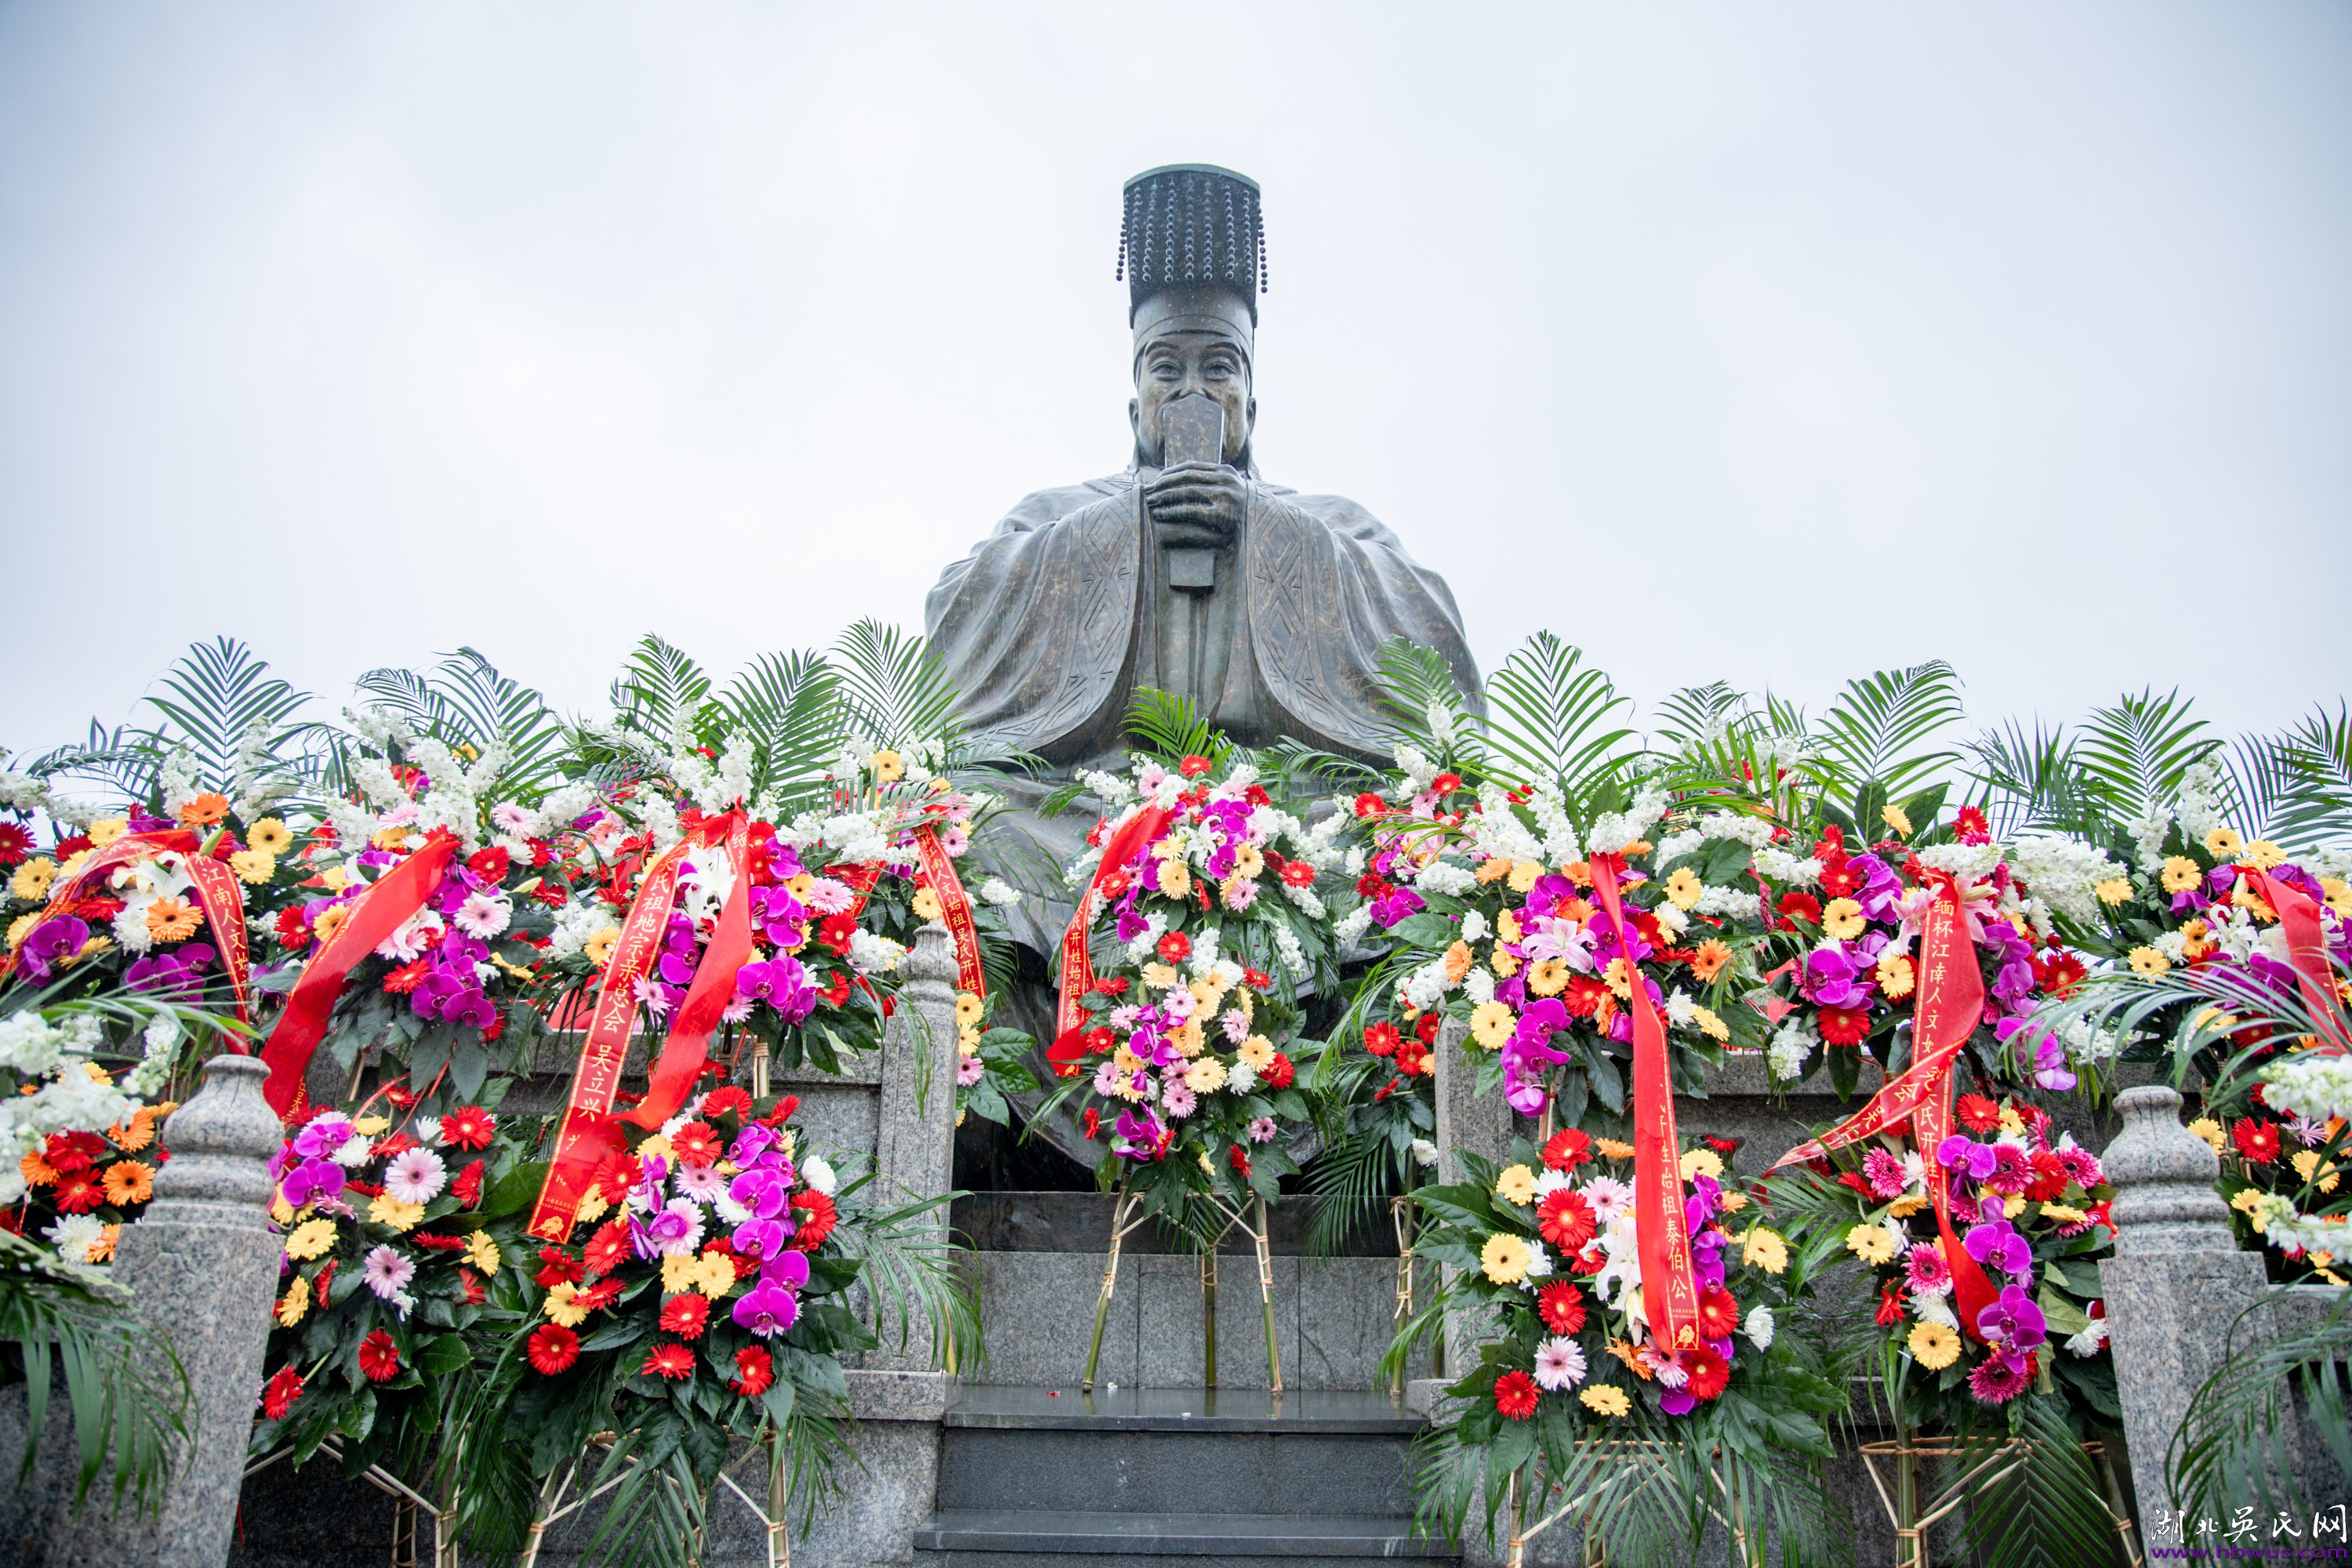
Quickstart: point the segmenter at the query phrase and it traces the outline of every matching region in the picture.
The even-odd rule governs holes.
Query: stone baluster
[[[2231,1325],[2266,1289],[2264,1259],[2259,1253],[2240,1251],[2216,1184],[2221,1166],[2212,1148],[2180,1124],[2181,1097],[2172,1089],[2153,1086],[2126,1089],[2116,1100],[2125,1126],[2103,1158],[2108,1179],[2117,1191],[2112,1212],[2117,1232],[2114,1257],[2100,1265],[2112,1352],[2141,1519],[2152,1520],[2159,1509],[2179,1512],[2165,1480],[2166,1456],[2196,1392],[2224,1359]]]
[[[1507,1157],[1512,1132],[1513,1115],[1499,1091],[1481,1096],[1476,1090],[1478,1060],[1465,1050],[1469,1037],[1467,1025],[1451,1018],[1441,1028],[1434,1052],[1435,1142],[1438,1150],[1436,1174],[1441,1182],[1454,1184],[1468,1178],[1460,1155],[1467,1152],[1498,1163]],[[1444,1337],[1445,1382],[1460,1377],[1475,1362],[1477,1337],[1473,1324],[1449,1320]]]
[[[951,1189],[959,1030],[955,1016],[957,967],[950,933],[936,920],[921,927],[904,963],[906,976],[883,1037],[876,1160],[877,1185],[890,1203],[906,1203],[941,1196]],[[929,1372],[935,1363],[929,1338],[911,1325],[905,1347],[887,1345],[866,1356],[866,1366]],[[942,1206],[927,1223],[943,1232],[948,1216]]]
[[[154,1178],[154,1197],[141,1220],[124,1229],[118,1245],[114,1278],[134,1292],[133,1308],[168,1338],[186,1374],[194,1402],[186,1443],[169,1485],[160,1517],[92,1506],[88,1515],[52,1537],[46,1560],[54,1568],[220,1568],[227,1557],[270,1326],[269,1310],[280,1270],[281,1242],[266,1224],[272,1186],[266,1163],[280,1143],[281,1125],[262,1097],[267,1070],[257,1058],[224,1055],[206,1064],[203,1088],[168,1119],[162,1141],[172,1155]]]

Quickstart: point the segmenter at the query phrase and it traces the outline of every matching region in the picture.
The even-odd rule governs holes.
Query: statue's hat
[[[1265,247],[1258,183],[1218,166],[1194,163],[1164,165],[1135,175],[1125,185],[1118,274],[1130,285],[1130,323],[1137,332],[1139,351],[1147,339],[1170,331],[1220,331],[1236,336],[1246,348],[1254,338],[1257,295],[1265,288]]]

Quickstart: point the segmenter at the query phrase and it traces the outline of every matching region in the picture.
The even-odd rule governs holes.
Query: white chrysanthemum
[[[812,1154],[799,1163],[799,1173],[808,1186],[828,1196],[833,1195],[837,1188],[837,1176],[830,1163],[820,1156]]]
[[[1481,810],[1468,822],[1470,844],[1486,856],[1517,861],[1540,862],[1544,858],[1543,845],[1521,823],[1511,805],[1506,787],[1490,780],[1481,785],[1477,794]]]
[[[152,900],[143,900],[137,903],[127,902],[112,920],[110,928],[113,938],[123,950],[133,954],[144,954],[152,947],[153,937],[146,923],[146,908]]]
[[[1431,1167],[1436,1164],[1439,1155],[1435,1144],[1427,1140],[1416,1138],[1410,1142],[1410,1151],[1416,1163],[1423,1167]]]
[[[43,1235],[54,1246],[60,1259],[69,1264],[86,1265],[90,1262],[89,1248],[102,1240],[104,1224],[93,1215],[71,1215],[61,1218],[44,1231]]]
[[[1460,934],[1463,941],[1472,942],[1483,940],[1489,934],[1491,929],[1486,916],[1480,910],[1473,909],[1465,912],[1460,928]]]
[[[1439,1005],[1453,986],[1442,957],[1418,968],[1409,975],[1402,988],[1409,1006],[1426,1011]]]
[[[1948,1328],[1958,1328],[1958,1320],[1949,1300],[1952,1288],[1948,1281],[1934,1294],[1921,1294],[1914,1290],[1909,1299],[1913,1314],[1919,1321],[1937,1324]]]
[[[1465,978],[1462,990],[1474,1007],[1494,1000],[1497,981],[1489,969],[1482,966],[1473,968]]]
[[[1775,1331],[1775,1321],[1769,1307],[1759,1303],[1748,1313],[1743,1326],[1745,1332],[1759,1350],[1769,1350],[1773,1341]]]
[[[2078,1357],[2086,1357],[2095,1354],[2107,1342],[2109,1324],[2106,1319],[2092,1319],[2084,1330],[2065,1340],[2065,1347],[2069,1352]]]
[[[1000,878],[989,877],[982,884],[977,894],[982,901],[994,907],[1004,908],[1020,903],[1024,896],[1020,890]]]
[[[1439,859],[1423,868],[1413,880],[1415,887],[1423,892],[1450,897],[1461,895],[1475,885],[1475,876],[1470,869],[1450,860]]]
[[[1809,857],[1801,858],[1775,847],[1769,846],[1756,849],[1750,865],[1757,873],[1777,887],[1790,888],[1809,886],[1817,881],[1822,872],[1822,862]]]

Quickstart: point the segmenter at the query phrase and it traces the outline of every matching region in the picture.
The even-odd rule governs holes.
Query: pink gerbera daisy
[[[2032,1379],[2031,1359],[2022,1357],[2012,1360],[2008,1352],[1995,1352],[1971,1371],[1969,1380],[1971,1394],[1981,1402],[1996,1405],[2004,1404],[2023,1392]]]
[[[1939,1247],[1932,1241],[1913,1246],[1905,1258],[1911,1293],[1920,1296],[1939,1296],[1951,1287],[1952,1278],[1949,1267]]]
[[[1883,1199],[1891,1199],[1901,1195],[1906,1184],[1906,1171],[1903,1161],[1884,1148],[1873,1148],[1864,1155],[1864,1174],[1874,1195]]]
[[[430,1202],[446,1185],[446,1169],[439,1155],[428,1149],[419,1147],[407,1150],[394,1159],[386,1168],[383,1184],[386,1194],[403,1203],[423,1204]]]

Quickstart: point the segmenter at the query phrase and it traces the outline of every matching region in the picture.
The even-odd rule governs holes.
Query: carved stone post
[[[954,1133],[958,1032],[955,1012],[956,963],[950,934],[936,920],[921,927],[904,963],[906,976],[883,1037],[876,1160],[877,1187],[887,1201],[903,1203],[941,1196],[950,1190]],[[887,1345],[866,1357],[867,1366],[929,1372],[935,1357],[928,1334],[915,1334],[912,1326],[903,1351]],[[944,1231],[948,1218],[942,1207],[926,1220],[930,1229]]]
[[[203,1089],[168,1119],[162,1141],[172,1155],[154,1178],[154,1199],[140,1221],[125,1228],[118,1245],[115,1278],[133,1290],[135,1310],[167,1335],[186,1374],[194,1399],[189,1442],[171,1480],[160,1517],[107,1513],[98,1506],[48,1545],[47,1563],[58,1568],[219,1568],[226,1560],[264,1362],[282,1244],[266,1225],[271,1185],[266,1163],[281,1141],[281,1125],[262,1097],[267,1070],[257,1058],[224,1055],[206,1064]]]
[[[2166,1455],[2198,1388],[2222,1362],[2232,1321],[2266,1289],[2263,1257],[2239,1249],[2216,1184],[2220,1166],[2213,1150],[2179,1122],[2180,1096],[2171,1089],[2153,1086],[2126,1089],[2117,1099],[2125,1128],[2103,1156],[2107,1176],[2118,1192],[2112,1210],[2116,1227],[2115,1257],[2100,1265],[2126,1441],[2141,1517],[2151,1520],[2159,1509],[2179,1511],[2165,1482]]]
[[[1465,1181],[1468,1175],[1460,1155],[1466,1152],[1499,1163],[1507,1155],[1514,1116],[1499,1092],[1482,1096],[1476,1092],[1477,1060],[1469,1054],[1467,1025],[1450,1018],[1441,1029],[1434,1051],[1435,1142],[1438,1150],[1437,1174],[1440,1181],[1450,1184]],[[1475,1362],[1477,1339],[1475,1324],[1449,1319],[1444,1336],[1444,1383],[1460,1378]],[[1425,1401],[1431,1396],[1416,1392],[1414,1397]]]

